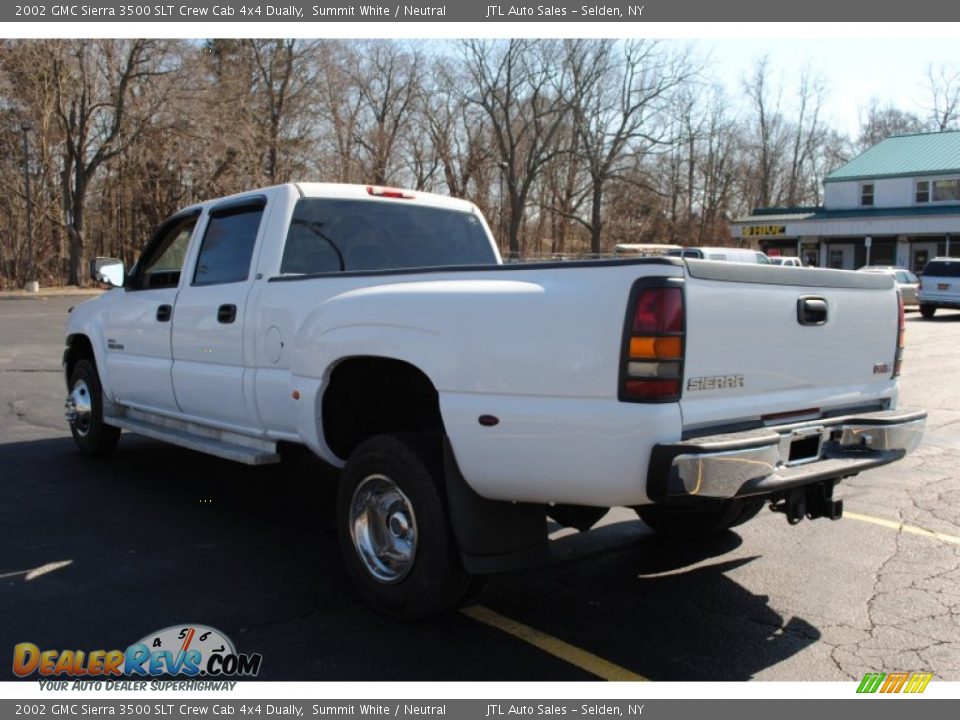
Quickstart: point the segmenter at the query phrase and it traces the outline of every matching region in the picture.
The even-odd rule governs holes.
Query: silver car
[[[917,292],[919,287],[920,281],[917,275],[910,271],[904,268],[896,266],[863,266],[858,271],[867,272],[888,274],[894,277],[895,283],[903,298],[905,306],[918,306]]]

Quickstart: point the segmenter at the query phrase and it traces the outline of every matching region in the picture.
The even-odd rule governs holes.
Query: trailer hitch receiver
[[[771,503],[771,511],[784,513],[787,517],[788,522],[792,525],[799,523],[803,518],[814,519],[824,517],[834,520],[841,519],[843,512],[843,502],[832,498],[835,481],[829,480],[803,487],[792,489],[784,492]]]

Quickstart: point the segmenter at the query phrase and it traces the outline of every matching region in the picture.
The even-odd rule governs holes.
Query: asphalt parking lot
[[[306,455],[269,468],[247,468],[126,434],[112,459],[96,461],[76,455],[63,417],[62,332],[67,309],[83,297],[0,298],[0,657],[25,640],[44,648],[121,648],[155,630],[182,623],[201,623],[223,630],[242,651],[263,654],[262,680],[784,680],[859,681],[865,672],[930,671],[939,679],[960,680],[960,339],[960,312],[941,311],[929,322],[910,312],[901,404],[929,409],[927,438],[918,453],[897,464],[865,473],[840,485],[847,517],[840,521],[807,521],[790,528],[783,516],[764,511],[757,519],[706,544],[672,544],[657,538],[626,510],[613,511],[598,531],[556,539],[552,561],[528,571],[499,576],[472,609],[427,622],[397,623],[366,608],[342,568],[333,525],[333,472]]]

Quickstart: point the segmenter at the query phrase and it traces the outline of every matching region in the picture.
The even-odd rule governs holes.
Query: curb
[[[39,299],[51,297],[67,297],[71,296],[94,297],[103,293],[103,290],[95,288],[66,287],[62,288],[54,288],[42,289],[37,292],[27,292],[24,290],[0,290],[0,299]]]

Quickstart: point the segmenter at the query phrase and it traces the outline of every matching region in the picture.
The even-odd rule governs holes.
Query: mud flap
[[[496,501],[483,498],[471,489],[460,471],[448,439],[444,436],[443,443],[444,474],[451,525],[466,569],[471,573],[484,574],[516,569],[541,560],[549,555],[545,505]]]

